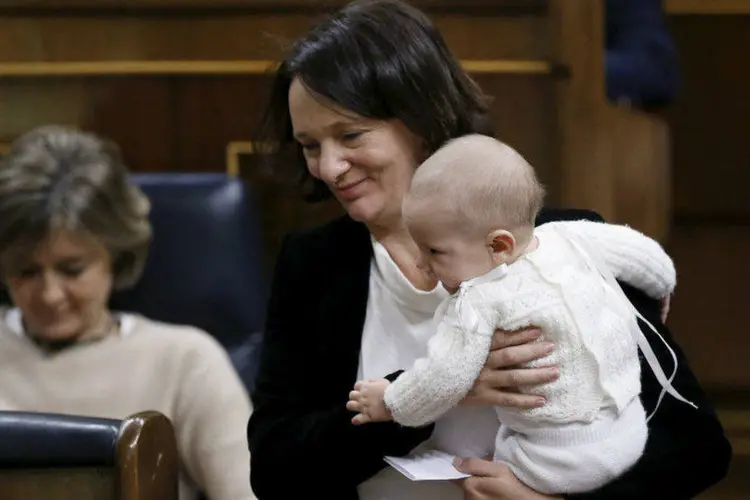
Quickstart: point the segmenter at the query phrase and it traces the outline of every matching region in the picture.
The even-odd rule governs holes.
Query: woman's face
[[[12,262],[2,262],[3,276],[15,305],[20,309],[26,330],[47,341],[73,340],[90,333],[99,333],[91,330],[105,326],[108,316],[107,304],[110,294],[113,280],[109,252],[99,242],[85,235],[61,230],[52,230],[48,237],[41,241],[30,255],[14,258]]]
[[[323,103],[322,98],[310,94],[298,78],[292,82],[289,93],[289,107],[295,137],[302,147],[309,171],[312,176],[325,182],[352,218],[373,227],[391,228],[401,225],[401,205],[405,194],[409,188],[413,174],[422,157],[419,139],[397,120],[387,121],[367,119],[329,103]]]

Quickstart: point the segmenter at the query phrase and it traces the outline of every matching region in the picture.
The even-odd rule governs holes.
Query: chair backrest
[[[121,420],[116,420],[44,413],[22,412],[0,412],[0,496],[5,500],[63,500],[71,499],[112,500],[176,500],[178,495],[178,462],[174,430],[168,418],[158,412],[143,412]]]
[[[261,233],[252,195],[241,180],[223,174],[201,173],[165,173],[161,174],[137,174],[132,177],[150,199],[152,206],[150,218],[153,226],[153,240],[144,274],[134,288],[113,294],[110,305],[113,309],[137,312],[156,320],[196,326],[209,332],[227,349],[246,386],[251,390],[256,366],[256,357],[265,315],[266,293]]]

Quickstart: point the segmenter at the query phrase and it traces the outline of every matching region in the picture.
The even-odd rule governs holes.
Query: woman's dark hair
[[[448,140],[471,133],[493,135],[488,114],[489,100],[464,70],[448,48],[442,36],[426,15],[417,9],[400,0],[356,0],[321,22],[295,43],[275,74],[269,102],[256,140],[262,157],[270,161],[271,168],[302,189],[307,201],[319,201],[332,196],[325,184],[313,178],[307,170],[301,147],[295,142],[289,112],[288,93],[293,80],[298,76],[308,90],[346,109],[370,119],[397,119],[423,141],[427,154],[432,153]]]

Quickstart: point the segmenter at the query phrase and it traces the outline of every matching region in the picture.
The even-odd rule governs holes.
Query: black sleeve
[[[248,425],[248,438],[251,455],[251,485],[260,500],[312,497],[339,498],[350,497],[358,484],[372,476],[385,466],[383,455],[404,455],[430,436],[433,427],[407,428],[391,422],[355,426],[350,422],[353,414],[345,408],[349,392],[330,391],[331,382],[319,376],[321,364],[331,360],[320,359],[320,343],[325,335],[322,324],[317,323],[320,295],[312,292],[310,286],[318,280],[315,258],[309,256],[308,248],[295,242],[297,237],[289,237],[285,241],[279,256],[271,290],[263,349],[253,397],[254,410]]]
[[[666,394],[656,413],[649,422],[649,435],[643,457],[628,472],[594,492],[567,496],[568,500],[682,500],[691,499],[720,480],[726,475],[731,457],[731,448],[715,412],[692,371],[684,354],[660,320],[660,304],[627,284],[621,283],[623,290],[640,313],[655,327],[677,356],[678,370],[672,383],[676,390],[687,399],[699,406],[697,410]],[[642,358],[642,389],[641,398],[647,413],[652,413],[662,389],[647,363]],[[670,375],[674,369],[672,357],[662,341],[642,322],[641,327],[665,372]],[[586,217],[593,220],[598,217]]]

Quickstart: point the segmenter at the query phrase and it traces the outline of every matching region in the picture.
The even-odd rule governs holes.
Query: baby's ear
[[[514,254],[516,246],[516,240],[512,233],[506,230],[502,230],[498,229],[493,231],[488,234],[486,243],[492,254],[493,260],[497,265],[509,262]]]

